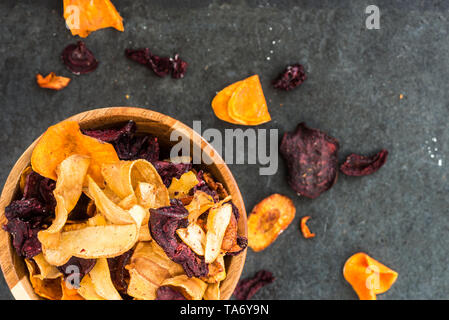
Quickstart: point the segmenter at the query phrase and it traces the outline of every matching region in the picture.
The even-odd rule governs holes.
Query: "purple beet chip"
[[[169,187],[173,178],[180,178],[182,174],[183,174],[191,170],[193,166],[191,163],[175,163],[167,161],[156,161],[152,163],[156,169],[161,177],[165,186]]]
[[[61,56],[64,63],[69,70],[76,75],[89,73],[95,70],[98,66],[98,62],[92,52],[88,49],[83,41],[79,41],[75,44],[71,44],[66,47],[63,51]]]
[[[119,256],[112,258],[107,259],[110,271],[111,279],[115,287],[120,293],[125,294],[127,290],[128,284],[126,280],[129,278],[129,272],[124,268],[128,264],[133,253],[133,248]]]
[[[340,166],[340,171],[349,176],[364,176],[369,175],[377,171],[386,163],[388,155],[388,151],[384,149],[376,154],[370,157],[354,154],[350,154],[347,158],[345,162]]]
[[[304,67],[300,64],[289,65],[281,74],[279,74],[278,78],[273,81],[273,85],[275,88],[287,91],[291,90],[302,84],[306,79],[307,77],[305,73]]]
[[[157,296],[156,300],[187,300],[181,293],[177,291],[170,287],[166,286],[160,286],[157,290]]]
[[[171,73],[172,77],[176,79],[183,78],[185,75],[187,69],[188,63],[183,60],[179,57],[179,54],[175,54],[174,58],[172,60],[171,58],[172,68]]]
[[[261,270],[256,273],[254,277],[244,279],[239,281],[234,292],[234,296],[239,300],[248,300],[252,298],[256,292],[266,285],[272,283],[275,279],[273,275],[270,271]]]

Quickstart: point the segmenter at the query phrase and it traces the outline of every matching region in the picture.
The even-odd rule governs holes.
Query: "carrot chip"
[[[56,90],[60,90],[66,87],[67,87],[71,80],[71,79],[66,77],[58,76],[53,72],[52,72],[45,77],[44,78],[41,74],[37,74],[36,77],[37,84],[42,88],[44,88]]]
[[[310,218],[310,216],[306,216],[302,218],[301,219],[301,231],[304,237],[305,238],[307,239],[315,237],[315,233],[312,233],[308,227],[306,223]]]
[[[355,254],[348,259],[345,264],[343,270],[343,274],[345,278],[351,285],[357,294],[360,300],[376,300],[376,295],[386,292],[394,284],[399,274],[364,253],[360,252]]]

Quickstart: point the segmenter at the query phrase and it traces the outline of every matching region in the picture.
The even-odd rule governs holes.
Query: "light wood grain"
[[[212,150],[214,149],[198,134],[182,123],[168,116],[147,109],[127,107],[111,107],[84,112],[66,119],[77,121],[82,128],[99,128],[112,126],[118,123],[127,121],[131,119],[137,122],[139,132],[149,133],[157,136],[161,145],[168,147],[174,144],[170,139],[170,135],[175,129],[192,139],[192,148],[197,147],[203,150],[207,146]],[[7,283],[12,293],[16,299],[23,299],[34,300],[39,299],[34,292],[28,280],[26,268],[22,258],[18,257],[11,244],[10,234],[1,229],[0,234],[0,264]],[[240,209],[240,217],[238,225],[239,234],[247,236],[247,218],[243,200],[236,182],[229,169],[217,152],[213,152],[210,156],[214,164],[202,166],[208,171],[213,174],[215,178],[223,184],[232,197],[234,204]],[[7,222],[4,213],[5,207],[17,196],[20,176],[23,170],[29,165],[32,152],[38,140],[37,138],[22,155],[16,163],[10,173],[4,186],[0,199],[0,226]],[[226,257],[227,278],[221,284],[221,298],[225,300],[230,298],[240,277],[245,262],[246,250],[236,257]]]

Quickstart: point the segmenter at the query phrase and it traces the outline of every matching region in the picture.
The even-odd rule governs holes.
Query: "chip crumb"
[[[126,94],[125,97],[127,99],[131,98],[130,97],[129,94]]]
[[[399,95],[399,99],[403,100],[402,99],[405,97],[403,96],[405,95],[401,94]]]

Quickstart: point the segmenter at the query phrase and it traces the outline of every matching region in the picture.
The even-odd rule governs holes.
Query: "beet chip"
[[[61,266],[56,267],[63,275],[65,280],[68,276],[72,276],[71,280],[73,280],[72,285],[77,288],[79,287],[79,283],[75,283],[79,280],[80,282],[84,277],[87,274],[92,270],[96,263],[96,259],[84,259],[72,256],[67,263]]]
[[[39,226],[41,221],[36,221],[33,223],[24,221],[18,218],[14,218],[7,221],[9,222],[3,226],[3,229],[11,234],[13,238],[12,244],[16,251],[18,255],[22,256],[29,259],[37,255],[42,252],[41,244],[37,238],[37,234],[40,230]]]
[[[253,278],[247,278],[239,281],[234,292],[234,296],[239,300],[248,300],[252,298],[256,292],[264,286],[271,283],[275,280],[271,272],[264,270],[259,270]]]
[[[369,175],[379,170],[386,162],[388,154],[387,150],[383,149],[378,153],[370,157],[363,156],[355,154],[349,155],[344,163],[340,167],[340,171],[349,176],[364,176]]]
[[[172,77],[176,79],[183,78],[185,74],[188,64],[179,57],[179,54],[175,54],[174,58],[167,57],[163,57],[152,54],[149,48],[144,48],[140,49],[125,49],[125,56],[130,59],[141,64],[146,66],[152,70],[156,75],[160,77],[164,77],[171,73]]]
[[[192,196],[197,190],[202,191],[211,196],[215,202],[219,202],[219,197],[218,193],[214,190],[211,189],[204,179],[203,175],[204,173],[201,169],[197,174],[197,180],[200,182],[193,188],[192,188],[191,192]],[[238,219],[237,216],[236,219]],[[234,207],[233,210],[234,212]]]
[[[175,231],[179,228],[187,228],[188,220],[187,221],[188,213],[184,206],[178,205],[172,205],[167,207],[163,207],[156,209],[150,209],[149,229],[152,237],[156,242],[164,251],[171,260],[181,265],[186,273],[188,277],[203,277],[208,275],[208,267],[204,260],[204,258],[197,255],[183,242],[177,236]]]
[[[89,136],[97,139],[104,142],[112,143],[116,142],[121,138],[127,136],[132,136],[135,134],[137,127],[134,121],[130,120],[122,128],[108,129],[86,130],[82,130],[82,133]]]
[[[128,264],[133,253],[133,248],[119,256],[112,258],[107,259],[110,271],[111,279],[115,287],[120,293],[125,294],[127,290],[128,284],[127,279],[129,279],[129,272],[124,268]]]
[[[273,85],[275,88],[287,91],[291,90],[300,85],[305,81],[307,77],[305,73],[304,67],[300,64],[296,64],[289,66],[280,74],[279,74],[278,78],[273,81]]]
[[[92,52],[88,49],[83,41],[79,41],[75,44],[71,44],[66,47],[63,51],[61,56],[64,63],[69,70],[73,73],[77,75],[89,73],[95,70],[98,66],[98,62]]]
[[[169,187],[171,183],[173,178],[179,179],[183,174],[191,170],[193,166],[191,163],[174,163],[167,161],[156,161],[152,163],[156,169],[161,177],[165,186]]]
[[[313,199],[317,197],[322,193],[330,189],[337,179],[338,169],[338,159],[337,155],[339,147],[338,141],[334,138],[316,129],[308,128],[304,123],[300,123],[297,127],[295,132],[284,134],[280,148],[280,152],[286,161],[288,170],[288,180],[290,187],[299,194]]]
[[[162,286],[157,289],[157,296],[156,300],[187,300],[181,293],[175,290],[170,287],[166,286]]]

